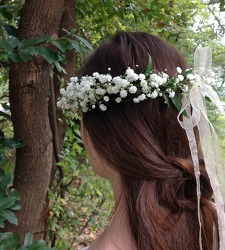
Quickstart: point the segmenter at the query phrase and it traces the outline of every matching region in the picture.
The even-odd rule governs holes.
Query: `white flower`
[[[58,100],[60,101],[57,101],[57,107],[61,108],[62,106],[62,100]]]
[[[188,86],[186,85],[184,85],[182,89],[182,90],[184,93],[188,92]]]
[[[89,109],[89,108],[85,106],[86,107],[81,107],[82,112],[84,112],[84,113],[88,111]]]
[[[78,77],[71,77],[70,80],[72,82],[77,82],[78,81]]]
[[[153,98],[154,99],[158,97],[158,93],[155,89],[151,94],[151,98]]]
[[[85,101],[81,101],[80,104],[81,107],[85,107],[86,106],[86,102]]]
[[[152,81],[157,81],[157,74],[154,73],[150,75],[149,79]]]
[[[120,92],[120,96],[121,98],[125,98],[127,95],[127,91],[125,90],[121,90]]]
[[[133,98],[133,102],[135,103],[139,103],[140,102],[139,98]]]
[[[86,83],[84,86],[84,90],[86,91],[89,91],[90,89],[90,85]]]
[[[183,75],[179,75],[177,76],[179,80],[179,81],[183,81],[184,80],[184,76]]]
[[[128,67],[126,71],[126,75],[132,75],[134,72],[134,70],[129,67]]]
[[[118,84],[123,80],[120,76],[117,76],[113,78],[112,81],[113,83]]]
[[[143,74],[139,74],[139,77],[138,75],[139,80],[145,80],[146,76]]]
[[[132,86],[129,88],[129,92],[132,94],[135,94],[137,91],[137,87],[136,86]]]
[[[171,98],[175,97],[175,92],[173,91],[172,90],[169,94],[170,99]]]
[[[108,87],[107,88],[107,92],[108,94],[112,94],[112,87],[110,86]]]
[[[98,72],[95,72],[91,75],[93,75],[93,77],[98,79],[100,75]]]
[[[165,79],[168,79],[169,77],[169,75],[165,73],[162,73],[162,77]]]
[[[117,94],[119,91],[120,87],[116,86],[112,87],[112,92],[113,94]]]
[[[126,79],[122,79],[121,83],[121,87],[124,88],[128,87],[130,84],[130,82]]]
[[[118,103],[120,103],[122,101],[121,97],[118,97],[114,100]]]
[[[188,74],[187,77],[187,79],[192,80],[196,77],[192,74]]]
[[[109,97],[108,96],[104,96],[103,98],[105,102],[108,102],[109,101]]]
[[[101,111],[106,111],[107,108],[106,105],[102,104],[100,104],[99,107]]]
[[[60,89],[60,94],[63,95],[66,93],[66,90],[63,88]]]
[[[182,69],[179,67],[176,68],[178,74],[181,74],[182,73]]]
[[[159,76],[158,75],[156,79],[158,80],[156,81],[158,85],[162,85],[165,81],[165,79]]]
[[[106,92],[106,90],[102,88],[97,88],[95,92],[96,92],[96,94],[100,95],[104,95]]]
[[[142,101],[146,99],[146,95],[144,94],[142,94],[138,97],[140,101]]]
[[[108,74],[106,75],[99,75],[99,78],[98,78],[100,82],[100,83],[104,83],[109,82],[112,80],[112,76]]]
[[[141,81],[140,83],[141,87],[145,88],[143,87],[147,87],[147,81],[145,80],[141,80]]]

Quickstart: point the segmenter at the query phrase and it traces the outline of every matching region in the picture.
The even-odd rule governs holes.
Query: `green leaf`
[[[20,148],[24,146],[23,142],[19,139],[17,138],[13,138],[11,139],[7,139],[5,142],[5,146],[6,146],[11,149],[18,148]]]
[[[9,54],[9,58],[14,62],[16,63],[20,61],[20,58],[18,54],[13,52]]]
[[[19,248],[20,244],[19,239],[19,235],[8,232],[6,233],[0,233],[0,250],[15,250]]]
[[[4,197],[6,198],[1,198],[0,203],[0,211],[2,211],[6,209],[8,209],[12,207],[15,203],[15,199],[11,197]],[[0,212],[0,216],[1,216],[1,212]]]
[[[61,40],[56,40],[58,41],[52,41],[51,43],[57,47],[58,49],[64,53],[65,53],[65,52],[67,48],[65,41]]]
[[[6,189],[11,182],[12,182],[13,176],[12,174],[6,174],[8,175],[4,175],[0,177],[0,190],[2,190]]]
[[[178,95],[178,94],[174,94],[176,95],[172,98],[171,99],[172,102],[178,111],[180,111],[182,106],[181,96]]]
[[[70,50],[75,49],[77,52],[82,53],[82,51],[83,51],[81,46],[75,41],[71,39],[67,39],[68,44],[67,45],[67,50]]]
[[[10,109],[10,107],[8,103],[1,103],[1,104],[5,111],[9,111]]]
[[[8,42],[0,42],[0,49],[2,49],[8,53],[11,53],[12,52],[12,48]]]
[[[11,211],[7,209],[8,210],[5,210],[1,211],[1,217],[2,217],[9,221],[11,224],[18,225],[18,220],[14,212]]]
[[[9,196],[14,199],[16,200],[20,200],[20,195],[18,191],[12,189],[8,189],[7,192],[8,196]],[[12,175],[13,177],[13,174]]]
[[[62,73],[67,74],[65,70],[59,63],[60,62],[55,62],[54,64],[58,71],[59,72],[64,72]]]
[[[8,45],[9,43],[12,48],[13,49],[17,47],[19,42],[19,39],[16,37],[12,36],[8,38],[10,39],[7,40]]]
[[[1,9],[1,14],[9,21],[11,21],[13,18],[12,12],[11,14],[7,9]]]
[[[56,60],[57,61],[58,58],[56,52],[55,52],[52,50],[51,49],[40,46],[41,47],[37,47],[34,49],[34,53],[41,55],[49,64],[53,64]]]
[[[4,224],[3,220],[0,219],[0,228],[4,228],[5,226],[5,222]],[[1,242],[0,241],[0,243],[1,243]],[[1,248],[0,247],[0,249],[1,249]]]
[[[2,116],[6,118],[11,121],[11,116],[8,114],[2,111],[0,111],[0,116]]]
[[[10,209],[16,211],[21,209],[23,207],[21,205],[17,204],[16,204],[12,206],[11,205]]]
[[[23,60],[21,61],[28,62],[31,58],[31,54],[29,50],[20,50],[18,51],[19,57]]]
[[[162,95],[165,101],[165,104],[169,105],[169,99],[167,95],[163,93]]]
[[[8,35],[12,36],[17,37],[18,33],[18,29],[15,27],[11,25],[7,25],[9,24],[5,25],[4,26],[4,27],[6,31],[8,34]]]
[[[32,233],[29,232],[25,237],[24,242],[24,246],[27,247],[32,244],[33,240],[33,236]]]
[[[27,48],[32,47],[41,43],[43,43],[51,40],[51,37],[49,35],[45,35],[47,36],[39,37],[40,38],[27,39],[20,41],[20,43],[18,45],[18,49],[23,49]]]
[[[74,36],[79,40],[88,48],[91,50],[93,50],[93,47],[92,46],[88,41],[81,37],[77,35],[72,35]]]
[[[150,74],[150,72],[151,72],[153,67],[152,63],[152,59],[150,55],[148,53],[149,59],[147,67],[144,72],[145,75]]]
[[[192,73],[193,71],[193,69],[188,69],[190,70],[187,70],[183,72],[182,73],[182,74],[185,78],[187,75]]]

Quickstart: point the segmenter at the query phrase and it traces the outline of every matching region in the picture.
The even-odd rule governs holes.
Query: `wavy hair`
[[[105,113],[97,109],[83,114],[83,123],[98,154],[113,168],[120,174],[126,203],[126,210],[129,220],[129,224],[134,241],[138,250],[155,249],[168,249],[172,250],[183,249],[194,250],[199,249],[199,225],[197,211],[196,180],[188,142],[186,134],[177,121],[177,113],[176,109],[165,104],[163,98],[159,97],[155,99],[149,99],[140,103],[136,104],[131,101],[118,104],[111,104]],[[112,39],[101,44],[97,50],[88,58],[82,70],[82,75],[90,75],[95,72],[107,73],[110,66],[112,76],[123,75],[128,66],[133,68],[136,73],[142,73],[148,63],[148,53],[151,57],[153,62],[153,68],[158,71],[166,71],[171,76],[175,75],[178,65],[183,71],[189,67],[179,51],[168,43],[150,34],[141,32],[119,32]],[[204,161],[200,158],[201,180],[201,199],[200,203],[202,226],[202,241],[204,250],[211,250],[213,245],[213,232],[218,230],[217,215],[212,200],[212,189],[204,165]],[[218,232],[216,238],[218,240]]]

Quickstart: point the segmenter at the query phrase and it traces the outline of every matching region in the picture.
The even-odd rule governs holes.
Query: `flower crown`
[[[180,67],[176,67],[177,74],[171,78],[164,72],[160,72],[152,71],[152,62],[149,56],[149,63],[144,73],[136,74],[132,68],[128,67],[124,75],[113,77],[109,74],[100,74],[97,72],[93,73],[92,76],[83,76],[79,79],[78,77],[72,77],[65,90],[63,87],[60,91],[62,98],[57,102],[57,106],[63,109],[67,116],[71,116],[76,114],[80,111],[85,112],[89,111],[97,107],[102,111],[107,110],[107,103],[114,101],[116,103],[120,103],[126,100],[133,100],[134,103],[138,103],[147,99],[150,98],[154,99],[158,97],[163,97],[166,103],[169,103],[169,97],[179,112],[181,105],[181,97],[190,91],[191,86],[195,83],[199,83],[204,82],[210,85],[214,85],[214,78],[215,74],[211,71],[207,76],[207,78],[203,76],[193,72],[193,69],[188,69],[183,72]]]

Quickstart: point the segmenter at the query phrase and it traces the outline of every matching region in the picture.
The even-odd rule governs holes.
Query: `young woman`
[[[59,105],[71,113],[81,110],[81,133],[90,163],[97,174],[111,181],[115,197],[115,212],[109,227],[91,245],[87,250],[154,250],[194,250],[201,249],[208,250],[221,248],[216,207],[212,200],[213,192],[205,166],[201,147],[198,140],[200,135],[198,129],[194,129],[195,139],[199,149],[198,154],[198,159],[200,178],[196,177],[194,158],[186,132],[179,123],[177,118],[180,108],[179,106],[180,96],[189,93],[188,88],[190,82],[195,80],[193,74],[184,73],[188,66],[180,52],[171,45],[156,37],[146,33],[138,32],[119,32],[110,40],[102,44],[88,59],[82,69],[83,81],[79,82],[77,78],[72,79],[77,88],[73,92],[76,97],[67,95],[62,90],[63,97]],[[62,106],[66,98],[70,98],[70,106]],[[200,197],[196,189],[196,184],[200,184],[199,191]],[[186,111],[180,112],[185,116]]]

